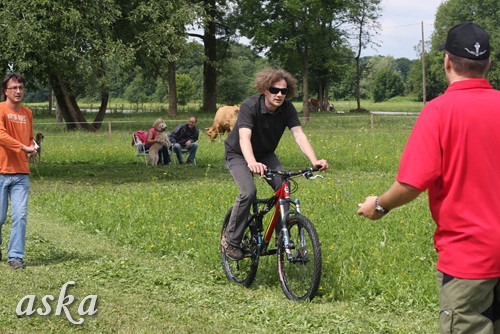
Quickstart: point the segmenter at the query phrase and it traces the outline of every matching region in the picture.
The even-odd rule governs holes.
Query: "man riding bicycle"
[[[240,245],[251,205],[256,196],[257,190],[252,173],[263,175],[266,169],[280,170],[284,169],[275,153],[277,147],[286,127],[290,129],[297,144],[306,157],[310,160],[311,164],[322,171],[328,168],[327,160],[318,160],[310,143],[302,129],[295,107],[286,98],[291,99],[297,91],[297,80],[289,73],[283,69],[268,68],[256,74],[255,88],[261,93],[247,98],[241,105],[235,128],[229,135],[225,142],[225,164],[232,175],[239,189],[240,193],[233,206],[230,219],[221,242],[227,257],[233,260],[239,260],[244,257]],[[281,179],[278,177],[268,182],[275,191],[281,184]]]

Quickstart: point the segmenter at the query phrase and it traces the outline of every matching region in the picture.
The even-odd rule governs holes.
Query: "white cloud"
[[[381,46],[375,50],[368,48],[362,51],[362,55],[367,56],[376,54],[385,56],[391,55],[396,58],[405,57],[411,59],[418,57],[414,47],[421,44],[419,44],[422,38],[422,21],[423,23],[424,39],[428,41],[433,31],[435,14],[442,0],[382,0],[382,11],[380,20],[381,26],[380,34],[374,37]]]

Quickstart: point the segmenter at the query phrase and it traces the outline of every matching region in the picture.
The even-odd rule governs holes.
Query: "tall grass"
[[[0,310],[0,323],[25,332],[75,332],[80,330],[105,333],[156,332],[188,333],[235,331],[251,333],[300,331],[306,333],[430,333],[436,331],[437,298],[434,286],[434,264],[436,257],[432,243],[433,223],[428,212],[425,194],[405,208],[395,210],[381,221],[371,222],[356,216],[357,205],[366,195],[379,194],[393,182],[401,152],[414,120],[410,117],[386,117],[377,122],[376,129],[370,129],[369,115],[314,114],[303,126],[319,158],[326,158],[332,164],[324,179],[298,180],[299,189],[294,195],[300,197],[303,211],[316,226],[322,243],[324,270],[319,294],[313,302],[301,304],[288,302],[279,289],[274,258],[263,258],[256,280],[249,290],[226,281],[219,261],[218,246],[222,217],[237,196],[237,188],[223,164],[223,141],[209,142],[206,136],[201,136],[196,165],[147,166],[136,158],[130,135],[133,129],[146,129],[158,115],[154,113],[120,117],[130,123],[113,123],[111,137],[106,127],[96,133],[62,131],[44,119],[36,119],[36,128],[46,132],[41,162],[32,166],[30,209],[37,218],[54,221],[52,229],[71,232],[64,234],[47,234],[35,227],[34,235],[28,236],[27,273],[31,262],[46,268],[37,277],[26,275],[25,284],[47,284],[55,278],[45,272],[54,270],[59,278],[57,283],[67,281],[76,269],[81,273],[76,281],[84,282],[85,289],[97,289],[104,297],[99,315],[87,321],[83,327],[70,326],[61,320],[35,318],[14,320],[13,309]],[[287,131],[277,151],[284,165],[292,170],[310,165]],[[9,297],[6,278],[0,278],[1,303],[13,306],[20,299]],[[271,190],[263,181],[257,180],[259,194],[269,195]],[[65,262],[69,269],[43,260],[51,256]],[[202,128],[211,123],[210,116],[200,115],[199,124]],[[115,248],[107,249],[109,243],[127,255],[118,261]],[[90,264],[78,251],[92,254]],[[137,307],[136,314],[127,312],[124,306]],[[18,288],[18,294],[31,293],[29,289]],[[57,256],[52,253],[61,248],[66,250]],[[113,308],[133,318],[121,317]],[[164,269],[149,268],[147,263]],[[135,327],[147,323],[144,328]]]

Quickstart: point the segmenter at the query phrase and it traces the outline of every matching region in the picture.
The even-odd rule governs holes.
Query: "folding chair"
[[[171,157],[171,161],[175,161],[177,164],[179,163],[175,152],[173,150],[173,143],[169,148],[169,153]],[[181,150],[181,154],[184,155],[185,155],[184,160],[185,163],[189,155],[189,150],[186,148],[182,148]],[[196,164],[196,158],[194,162],[193,160],[193,164]]]
[[[135,132],[133,135],[132,133],[132,141],[133,145],[136,149],[136,156],[139,162],[142,158],[147,166],[148,163],[149,155],[149,150],[146,150],[146,146],[137,136]]]

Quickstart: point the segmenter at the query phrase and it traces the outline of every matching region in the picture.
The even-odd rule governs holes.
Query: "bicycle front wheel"
[[[277,247],[278,270],[282,290],[288,299],[298,301],[312,300],[315,296],[319,287],[322,269],[322,263],[319,239],[315,228],[311,221],[306,217],[300,214],[296,214],[287,218],[286,224],[289,234],[289,244],[286,249],[283,232],[279,232]]]
[[[257,272],[259,259],[257,251],[257,243],[256,236],[251,231],[248,225],[245,230],[241,246],[243,252],[245,256],[241,260],[235,261],[228,258],[225,253],[221,244],[220,251],[221,262],[227,279],[247,287],[254,281]],[[232,208],[226,213],[222,227],[221,236],[221,241],[224,234],[231,214]]]

